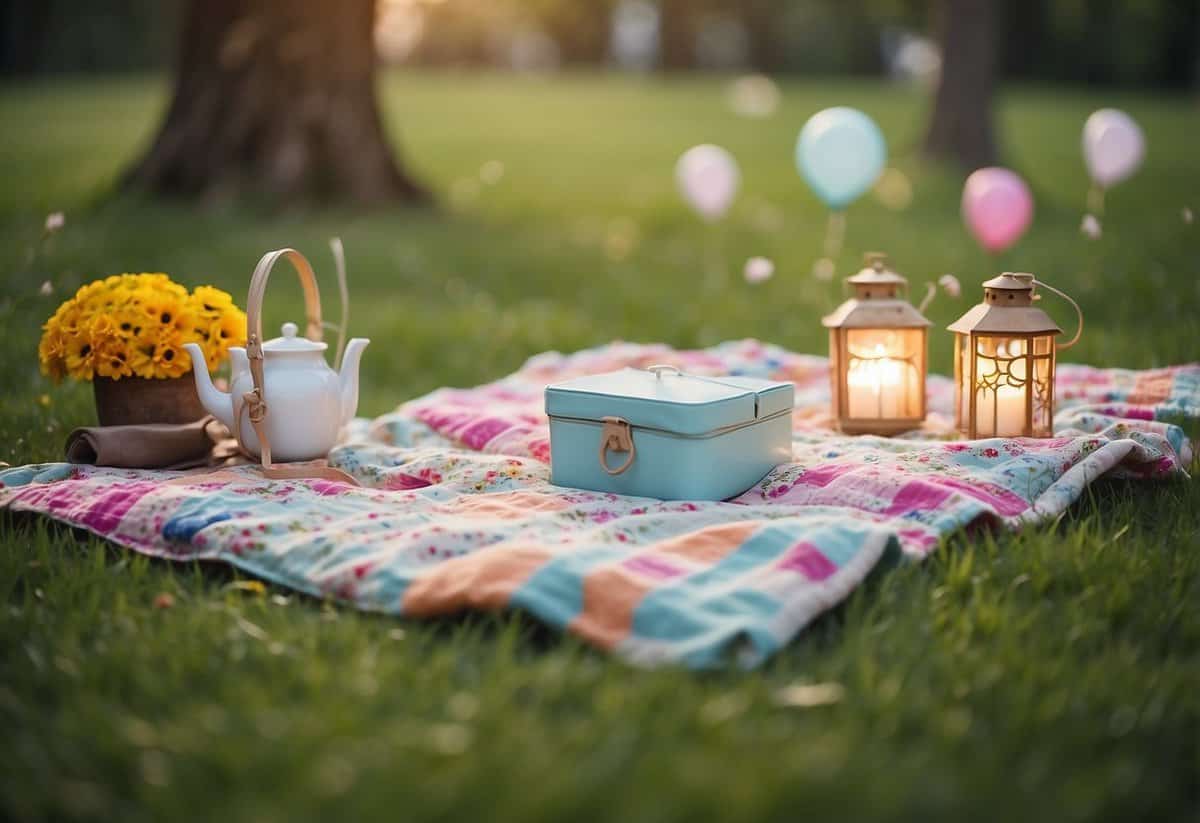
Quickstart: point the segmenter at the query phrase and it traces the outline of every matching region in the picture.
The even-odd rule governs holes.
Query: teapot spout
[[[184,346],[190,357],[198,395],[201,402],[205,409],[230,430],[234,429],[232,394],[218,390],[212,381],[203,352],[198,344],[187,342]],[[237,350],[230,349],[231,355]]]
[[[341,421],[343,426],[349,422],[356,413],[359,395],[359,369],[362,352],[370,342],[367,338],[354,338],[349,341],[345,350],[340,368],[339,379],[341,391]]]

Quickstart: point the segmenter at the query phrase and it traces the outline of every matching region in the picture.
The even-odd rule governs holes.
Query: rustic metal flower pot
[[[193,378],[188,375],[180,378],[152,379],[132,377],[114,380],[97,376],[93,381],[94,394],[100,426],[135,425],[156,423],[177,424],[190,423],[207,415],[200,402]]]

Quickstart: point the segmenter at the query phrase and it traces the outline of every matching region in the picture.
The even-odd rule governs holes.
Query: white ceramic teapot
[[[231,392],[223,392],[214,387],[199,345],[187,343],[200,400],[205,409],[231,430],[246,453],[261,458],[263,466],[269,470],[273,460],[288,462],[323,458],[336,443],[340,429],[355,415],[358,399],[358,372],[361,355],[369,340],[357,337],[347,343],[339,375],[325,361],[319,297],[314,273],[308,261],[296,250],[282,249],[263,255],[252,277],[247,304],[247,345],[229,348],[232,369]],[[262,343],[261,304],[270,270],[281,256],[293,263],[303,285],[307,317],[307,336],[300,337],[295,323],[284,323],[281,336]]]

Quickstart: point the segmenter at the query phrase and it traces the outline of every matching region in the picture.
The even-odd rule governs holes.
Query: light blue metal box
[[[753,486],[774,466],[791,460],[791,413],[794,401],[794,384],[743,377],[703,377],[683,373],[671,366],[654,366],[570,379],[547,387],[544,402],[550,421],[552,482],[559,485],[612,493],[668,499],[721,500],[736,496]]]

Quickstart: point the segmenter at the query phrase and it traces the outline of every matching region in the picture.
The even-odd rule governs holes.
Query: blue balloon
[[[802,128],[797,141],[795,157],[798,170],[813,191],[831,210],[842,210],[872,186],[884,169],[887,153],[884,137],[875,122],[861,111],[847,107],[835,107],[820,111],[809,119]]]

